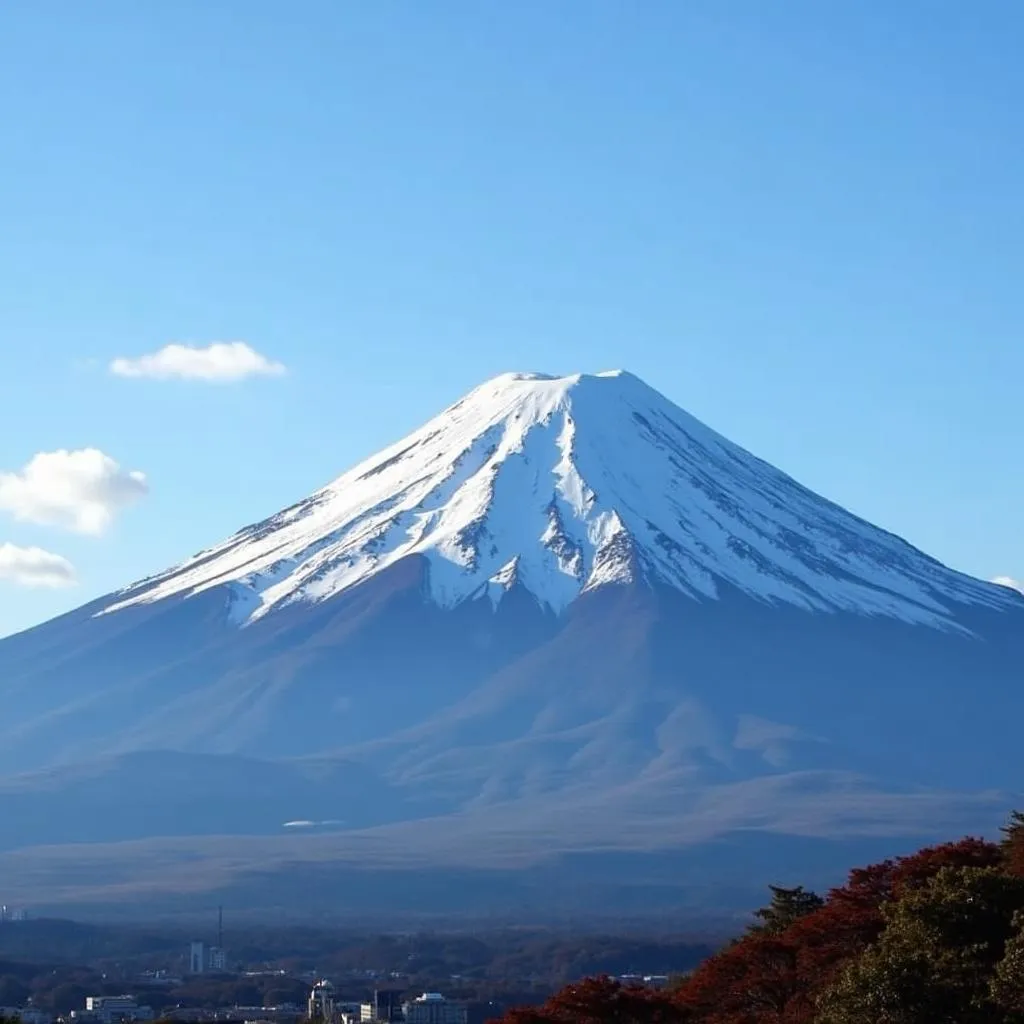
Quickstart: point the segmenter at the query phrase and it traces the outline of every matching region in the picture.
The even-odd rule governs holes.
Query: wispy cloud
[[[1012,578],[1008,576],[997,576],[990,581],[993,583],[1014,589],[1024,594],[1024,582]]]
[[[204,347],[173,343],[155,352],[134,358],[120,357],[110,362],[110,371],[119,377],[137,378],[195,380],[214,383],[232,382],[256,376],[279,376],[287,372],[284,365],[268,358],[241,341],[229,342],[216,342]]]
[[[11,513],[18,520],[40,524],[57,526],[83,534],[100,534],[109,526],[119,511],[144,496],[149,490],[144,472],[123,470],[115,460],[98,449],[89,448],[74,451],[62,450],[38,453],[18,472],[0,474],[0,509]]]
[[[72,585],[76,582],[75,571],[71,563],[61,556],[37,547],[20,547],[10,543],[0,543],[0,581],[9,581],[21,586],[32,587],[58,588]]]

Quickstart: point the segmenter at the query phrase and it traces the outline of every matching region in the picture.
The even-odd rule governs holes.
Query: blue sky
[[[566,372],[626,366],[711,425],[826,495],[957,567],[978,575],[1024,575],[1022,382],[1024,378],[1024,138],[1020,130],[1024,72],[1018,56],[1024,13],[1017,3],[676,1],[487,3],[197,2],[41,2],[7,7],[0,36],[0,353],[0,554],[36,548],[67,561],[47,564],[56,583],[74,567],[74,587],[24,586],[32,571],[0,578],[0,634],[23,628],[182,558],[316,488],[491,375],[511,368]],[[237,341],[286,369],[228,382],[116,375],[109,365],[179,345]]]

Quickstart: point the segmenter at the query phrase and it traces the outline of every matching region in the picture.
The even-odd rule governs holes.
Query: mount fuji
[[[625,903],[621,884],[736,892],[772,860],[830,870],[858,843],[889,852],[923,837],[996,823],[1020,790],[1019,725],[1024,705],[1024,595],[959,573],[817,495],[700,423],[628,372],[589,375],[507,374],[487,382],[410,435],[296,504],[165,571],[0,644],[0,866],[26,899],[60,901],[252,886],[304,870],[343,879],[341,901],[366,888],[370,869],[412,876],[471,871],[550,896],[584,875]],[[482,907],[498,889],[485,886],[473,898]]]

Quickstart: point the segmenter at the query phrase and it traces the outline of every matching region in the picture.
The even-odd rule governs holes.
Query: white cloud
[[[117,512],[144,496],[149,491],[145,475],[138,471],[124,471],[114,459],[97,449],[90,448],[73,451],[63,450],[38,453],[17,473],[0,473],[0,509],[12,513],[18,520],[62,527],[82,534],[100,534],[110,525]]]
[[[997,576],[990,581],[996,584],[1014,589],[1024,594],[1024,582],[1019,581],[1007,576]]]
[[[20,547],[10,543],[1,543],[0,548],[0,580],[9,581],[22,586],[56,588],[69,586],[75,583],[75,572],[71,563],[61,556],[36,547]]]
[[[110,371],[116,375],[129,378],[176,379],[216,382],[230,382],[256,376],[278,376],[287,372],[284,365],[269,359],[243,342],[215,342],[203,348],[175,343],[168,345],[158,351],[135,358],[118,357],[111,362]]]

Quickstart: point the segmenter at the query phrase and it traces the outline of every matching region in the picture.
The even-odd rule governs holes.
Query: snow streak
[[[230,584],[234,620],[243,625],[294,601],[325,601],[412,554],[428,559],[431,598],[445,607],[484,597],[497,604],[512,586],[523,587],[557,614],[583,592],[612,584],[661,582],[697,599],[715,599],[729,586],[759,600],[792,604],[814,611],[849,611],[940,627],[952,627],[955,603],[1005,607],[1019,599],[1005,589],[957,573],[822,498],[706,427],[631,374],[615,371],[596,375],[507,374],[486,382],[405,439],[357,466],[312,496],[164,573],[129,587],[104,612]]]

